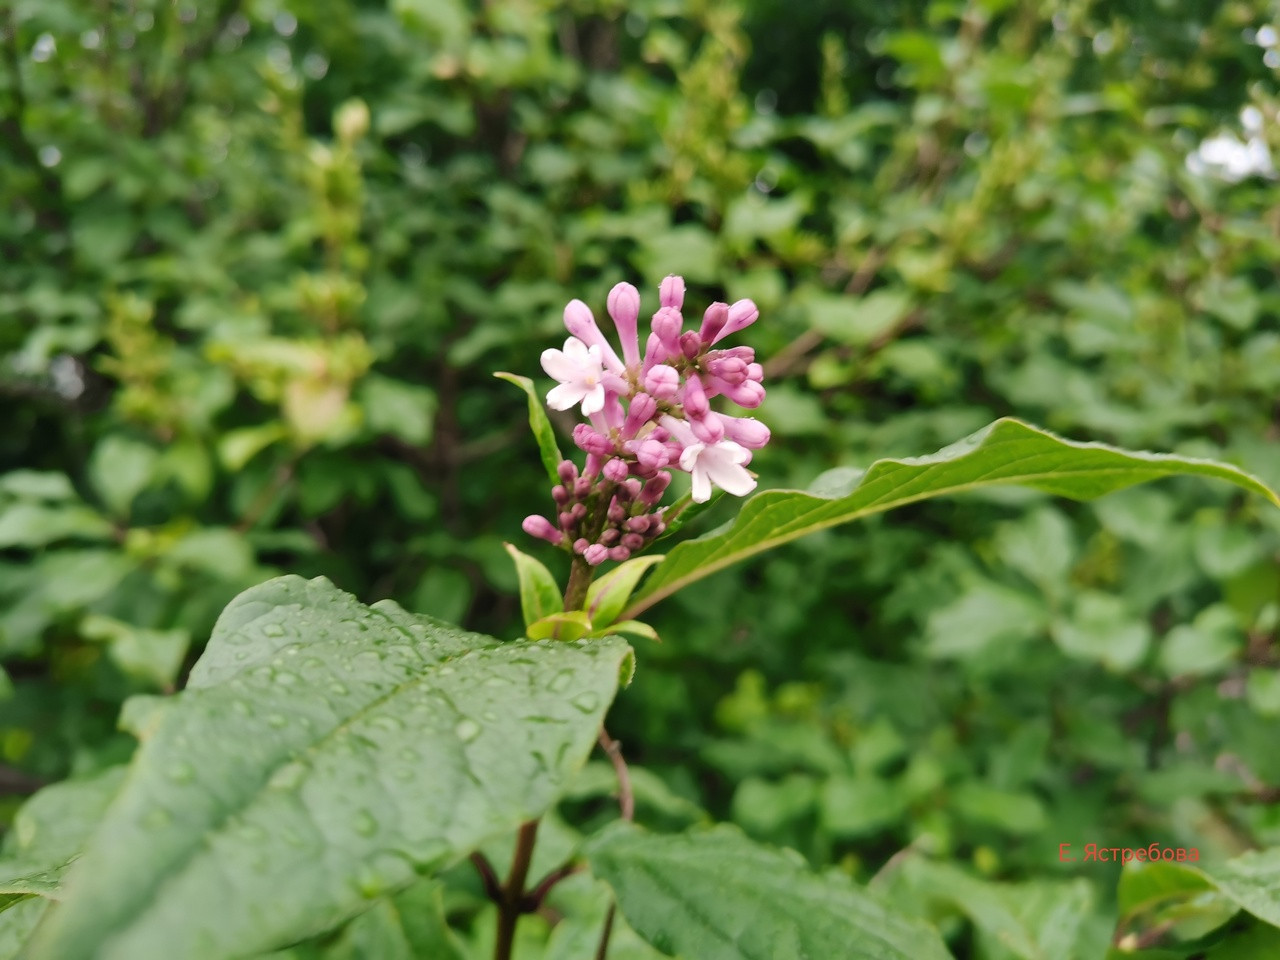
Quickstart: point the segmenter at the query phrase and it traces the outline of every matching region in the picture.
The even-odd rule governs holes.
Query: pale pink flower
[[[571,336],[566,341],[563,350],[547,349],[541,354],[541,364],[545,372],[560,383],[547,394],[547,405],[556,410],[566,410],[581,402],[583,414],[590,416],[601,411],[605,405],[604,372],[599,347],[594,345],[589,347],[581,340]]]
[[[734,496],[744,496],[756,488],[756,482],[743,465],[751,459],[749,451],[734,441],[722,440],[708,445],[699,441],[688,424],[665,415],[662,419],[663,425],[683,447],[680,457],[680,468],[690,473],[692,480],[692,499],[700,504],[710,499],[713,484]]]

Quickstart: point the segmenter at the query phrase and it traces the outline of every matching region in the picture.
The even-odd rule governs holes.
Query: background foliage
[[[538,352],[563,338],[558,312],[575,295],[600,308],[611,284],[630,278],[648,297],[666,272],[683,272],[696,299],[754,297],[763,313],[754,338],[772,383],[762,413],[776,440],[755,462],[764,486],[803,486],[824,469],[931,451],[1003,415],[1019,415],[1076,438],[1219,457],[1280,482],[1275,398],[1280,381],[1280,199],[1266,147],[1279,148],[1275,10],[1260,2],[836,2],[337,0],[94,3],[84,0],[6,0],[0,7],[0,655],[7,673],[0,739],[11,810],[36,783],[95,773],[128,756],[135,740],[115,727],[125,697],[177,688],[230,597],[279,571],[326,576],[367,602],[382,599],[504,637],[520,631],[514,572],[501,545],[547,497],[519,392],[490,378],[493,369],[536,375]],[[640,821],[673,828],[714,816],[864,881],[874,876],[943,921],[958,957],[1096,957],[1111,937],[1144,930],[1145,900],[1118,898],[1115,867],[1059,861],[1059,844],[1196,846],[1207,859],[1280,843],[1278,518],[1259,499],[1190,479],[1133,490],[1083,506],[1020,490],[919,506],[814,537],[714,578],[652,611],[663,643],[641,649],[641,681],[621,696],[610,724],[637,770]],[[459,870],[441,901],[461,931],[482,915],[475,880]],[[591,766],[570,806],[577,816],[611,817],[606,768]],[[330,947],[363,957],[390,921],[379,907]],[[573,928],[532,925],[526,950],[572,957]],[[1015,902],[1021,940],[972,903]],[[1052,942],[1038,935],[1042,899],[1073,932]],[[1226,135],[1253,170],[1205,164]]]

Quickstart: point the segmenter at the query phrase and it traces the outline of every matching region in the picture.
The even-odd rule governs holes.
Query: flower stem
[[[508,878],[501,890],[501,899],[498,904],[499,911],[493,960],[511,960],[516,925],[524,907],[524,888],[531,862],[539,821],[531,820],[522,825],[517,836],[516,846]]]
[[[584,608],[589,587],[595,572],[594,568],[580,556],[574,556],[564,596],[564,607],[566,611],[580,610]]]

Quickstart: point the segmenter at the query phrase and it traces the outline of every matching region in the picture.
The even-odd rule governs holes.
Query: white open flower
[[[743,465],[749,461],[751,456],[748,449],[730,439],[708,444],[699,441],[688,424],[668,415],[662,418],[661,423],[683,448],[679,461],[680,468],[690,473],[692,481],[691,497],[695,502],[702,503],[710,499],[713,484],[734,496],[744,496],[756,488],[756,482]]]
[[[547,405],[556,410],[566,410],[581,402],[583,414],[589,416],[602,410],[605,403],[605,389],[602,382],[604,375],[600,348],[595,345],[589,347],[577,337],[568,337],[562,350],[548,349],[541,354],[541,364],[545,372],[560,383],[547,394]]]

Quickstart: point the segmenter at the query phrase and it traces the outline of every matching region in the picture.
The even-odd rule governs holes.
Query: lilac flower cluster
[[[708,501],[713,485],[741,497],[757,485],[746,467],[753,451],[769,442],[769,429],[753,418],[731,416],[711,410],[710,399],[721,395],[742,408],[753,409],[764,399],[763,372],[750,346],[713,349],[721,340],[755,323],[759,312],[751,300],[709,305],[698,330],[684,330],[683,306],[685,287],[681,277],[668,276],[660,286],[660,303],[642,354],[638,331],[640,295],[633,285],[619,282],[608,295],[607,310],[620,337],[621,357],[599,328],[589,307],[576,298],[565,307],[564,322],[570,334],[562,350],[547,349],[540,358],[544,370],[559,383],[546,397],[550,408],[563,411],[580,404],[589,422],[575,427],[573,441],[588,456],[581,472],[567,459],[559,468],[561,483],[552,490],[558,512],[554,522],[535,514],[524,521],[525,532],[571,550],[594,566],[608,559],[624,561],[664,531],[663,509],[657,506],[675,468],[691,474],[693,501]]]

